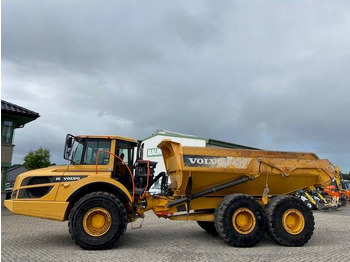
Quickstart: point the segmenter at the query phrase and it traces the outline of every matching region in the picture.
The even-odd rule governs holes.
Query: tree
[[[48,149],[44,149],[40,147],[39,149],[35,151],[31,150],[30,151],[24,158],[24,166],[29,170],[30,170],[47,167],[51,164],[50,159],[50,153]]]

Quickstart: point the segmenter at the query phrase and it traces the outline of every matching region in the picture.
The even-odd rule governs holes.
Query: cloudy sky
[[[41,117],[16,131],[13,163],[21,163],[29,150],[41,147],[50,149],[53,163],[65,163],[62,157],[65,134],[114,134],[142,139],[160,128],[272,150],[312,151],[340,166],[344,172],[350,172],[350,120],[350,1],[113,1],[76,1],[2,0],[2,82],[1,95],[3,99],[40,113]]]

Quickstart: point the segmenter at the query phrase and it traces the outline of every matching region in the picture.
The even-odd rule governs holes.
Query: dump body
[[[317,185],[328,185],[336,174],[336,170],[329,161],[320,159],[314,153],[304,153],[284,152],[257,150],[245,150],[212,148],[184,147],[178,143],[170,141],[163,141],[158,145],[162,150],[166,168],[171,181],[170,187],[174,192],[174,196],[182,196],[190,194],[195,194],[211,187],[229,182],[244,177],[248,177],[252,179],[247,182],[217,192],[213,192],[210,196],[223,196],[236,193],[241,193],[253,196],[262,196],[265,188],[268,188],[268,196],[274,196],[287,194],[303,188],[311,187]]]

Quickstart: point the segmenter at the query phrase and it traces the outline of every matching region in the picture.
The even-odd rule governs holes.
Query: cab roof
[[[102,139],[119,140],[126,141],[136,143],[138,142],[135,139],[124,137],[112,135],[77,135],[76,137],[85,139],[89,138],[98,139]]]

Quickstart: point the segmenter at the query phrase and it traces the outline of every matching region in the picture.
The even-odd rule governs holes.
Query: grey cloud
[[[26,152],[39,146],[50,148],[55,162],[62,162],[63,139],[66,133],[85,134],[115,134],[138,138],[146,137],[159,128],[214,138],[267,149],[316,151],[321,157],[328,157],[346,171],[350,171],[348,132],[350,128],[348,118],[350,93],[348,71],[349,66],[350,24],[348,1],[329,2],[325,1],[315,2],[295,1],[283,4],[277,1],[234,2],[230,1],[215,3],[208,1],[194,2],[138,1],[79,1],[8,1],[2,4],[2,98],[39,112],[42,117],[16,132],[15,158],[18,163]]]

